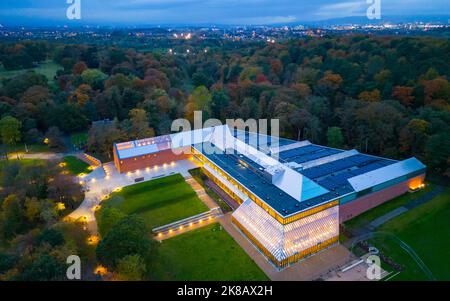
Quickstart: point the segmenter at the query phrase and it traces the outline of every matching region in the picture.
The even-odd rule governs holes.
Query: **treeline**
[[[450,83],[450,40],[425,37],[372,37],[356,35],[297,40],[276,44],[241,44],[234,49],[230,47],[205,48],[201,43],[190,42],[189,51],[143,53],[135,50],[108,46],[68,45],[50,45],[46,56],[63,66],[52,83],[39,74],[27,73],[5,81],[0,91],[0,115],[13,117],[20,121],[22,138],[27,141],[38,141],[50,127],[68,133],[90,129],[88,150],[106,158],[110,158],[111,142],[168,133],[172,120],[184,116],[191,119],[194,110],[202,110],[205,118],[280,118],[282,136],[298,139],[308,139],[315,143],[347,148],[356,148],[364,152],[396,158],[415,156],[429,165],[431,171],[448,175],[450,152]],[[11,48],[21,47],[9,43],[1,48],[1,57]],[[113,121],[90,126],[91,122],[105,119]]]

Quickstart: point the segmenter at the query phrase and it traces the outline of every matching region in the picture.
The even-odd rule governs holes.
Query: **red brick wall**
[[[422,184],[426,175],[424,174],[419,176],[400,183],[385,189],[370,194],[359,198],[354,200],[339,207],[339,215],[341,223],[359,215],[364,212],[375,207],[384,203],[394,198],[407,192],[411,186],[415,186],[419,180]]]
[[[169,164],[173,162],[186,159],[190,157],[189,153],[176,154],[170,149],[164,150],[154,154],[150,154],[136,157],[119,160],[117,156],[116,152],[114,152],[114,159],[115,165],[117,169],[120,173],[125,173],[134,171],[138,169],[144,169],[148,167],[151,168],[156,165],[162,166],[164,163]]]

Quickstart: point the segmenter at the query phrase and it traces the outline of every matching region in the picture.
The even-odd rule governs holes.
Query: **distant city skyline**
[[[120,26],[172,24],[184,25],[205,24],[240,25],[265,25],[310,22],[351,17],[365,17],[368,5],[366,0],[317,0],[313,1],[305,0],[113,0],[81,0],[81,20],[67,20],[66,11],[69,6],[66,0],[17,0],[0,2],[0,24],[8,26],[29,25],[37,26],[64,25],[93,25]],[[381,11],[382,17],[395,16],[413,16],[450,15],[450,6],[448,0],[381,0]]]

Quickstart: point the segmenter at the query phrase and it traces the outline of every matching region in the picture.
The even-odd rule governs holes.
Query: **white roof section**
[[[406,160],[395,163],[360,175],[348,179],[348,180],[354,190],[358,192],[372,187],[379,184],[383,183],[420,170],[426,168],[425,165],[415,158],[411,158]]]
[[[191,131],[185,131],[177,133],[170,135],[172,143],[172,148],[179,148],[189,146],[195,144],[202,143],[211,139],[211,135],[213,132],[213,128],[207,128],[203,129],[199,129]]]
[[[311,144],[311,142],[307,140],[303,140],[305,141],[296,142],[294,143],[281,146],[277,146],[273,147],[270,148],[270,153],[273,154],[277,154],[285,151],[302,147],[306,146]]]
[[[156,144],[148,144],[150,145],[140,146],[134,146],[131,148],[124,149],[120,150],[118,150],[120,159],[132,158],[133,157],[149,154],[158,152],[159,150]]]
[[[353,149],[354,150],[351,150],[339,153],[324,157],[314,160],[307,162],[305,162],[301,164],[303,169],[307,169],[310,168],[324,164],[338,160],[353,156],[359,154],[359,152],[358,151]]]
[[[252,146],[234,137],[231,133],[228,126],[223,127],[216,127],[211,137],[211,143],[223,151],[228,149],[232,149],[240,153],[264,168],[268,173],[272,175],[272,183],[279,188],[300,202],[302,199],[302,190],[303,176],[296,171],[280,163],[280,162],[258,150]]]

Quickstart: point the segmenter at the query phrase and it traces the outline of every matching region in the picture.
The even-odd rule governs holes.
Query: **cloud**
[[[366,0],[223,0],[81,0],[83,23],[90,24],[105,24],[109,25],[118,24],[138,25],[151,24],[195,24],[204,23],[227,24],[266,24],[314,21],[335,18],[364,15],[368,6]],[[68,6],[65,0],[22,0],[6,1],[2,0],[0,4],[0,14],[2,18],[2,23],[21,24],[25,23],[44,24],[59,22],[60,23],[67,23],[65,10]],[[384,16],[395,15],[445,13],[450,14],[450,8],[447,0],[433,0],[432,5],[429,0],[382,0],[382,12]]]

